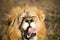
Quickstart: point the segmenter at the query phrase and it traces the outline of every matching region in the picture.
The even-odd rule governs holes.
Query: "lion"
[[[44,12],[36,7],[28,6],[24,7],[20,8],[22,7],[18,7],[12,8],[10,12],[9,13],[11,14],[8,15],[7,13],[6,16],[8,16],[8,21],[5,23],[9,23],[4,27],[4,29],[5,27],[4,32],[2,36],[1,40],[45,40],[46,36],[46,32],[45,21],[44,23],[45,16]],[[7,25],[8,25],[8,26],[7,27]]]

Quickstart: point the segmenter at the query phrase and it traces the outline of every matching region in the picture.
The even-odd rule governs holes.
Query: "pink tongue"
[[[36,29],[34,28],[29,28],[28,31],[29,34],[35,33]]]

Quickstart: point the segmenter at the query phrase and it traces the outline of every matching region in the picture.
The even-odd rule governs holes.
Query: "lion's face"
[[[25,37],[29,38],[33,35],[36,35],[36,29],[38,25],[37,25],[39,20],[38,17],[35,12],[31,11],[24,11],[26,12],[22,12],[20,16],[18,17],[20,17],[19,20],[22,20],[20,25],[19,26],[20,30],[24,32],[21,34],[25,35]],[[37,20],[36,21],[36,19],[37,19]],[[24,30],[21,30],[22,29]]]

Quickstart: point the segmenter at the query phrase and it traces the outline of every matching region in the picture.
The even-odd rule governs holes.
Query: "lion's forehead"
[[[23,11],[22,14],[22,16],[32,17],[36,16],[36,13],[34,11],[28,10],[27,11]]]

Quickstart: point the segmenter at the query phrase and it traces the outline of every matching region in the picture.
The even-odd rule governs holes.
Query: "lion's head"
[[[45,14],[44,14],[42,10],[40,10],[35,7],[29,7],[27,6],[23,8],[17,7],[12,9],[10,13],[11,13],[10,16],[8,16],[11,20],[9,27],[7,31],[8,33],[6,34],[10,35],[15,32],[16,33],[18,34],[16,35],[15,33],[16,36],[20,35],[22,35],[23,38],[28,39],[29,39],[35,36],[36,35],[38,35],[38,32],[42,31],[39,29],[43,28],[44,25]],[[12,36],[14,37],[14,35]],[[45,27],[44,26],[44,28],[45,28]],[[44,30],[45,29],[43,29],[43,30]],[[15,30],[15,31],[14,32],[14,30]],[[21,32],[21,33],[20,34],[20,32]],[[14,39],[14,40],[15,40],[16,39]]]

